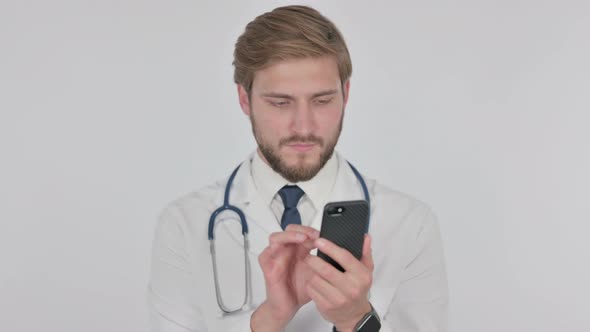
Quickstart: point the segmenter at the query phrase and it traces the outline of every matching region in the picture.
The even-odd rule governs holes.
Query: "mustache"
[[[297,135],[295,135],[290,137],[282,139],[279,141],[279,145],[281,146],[295,143],[308,144],[317,144],[321,146],[325,145],[324,144],[323,140],[319,137],[313,135],[303,136]]]

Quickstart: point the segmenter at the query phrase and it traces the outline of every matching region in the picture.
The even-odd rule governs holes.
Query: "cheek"
[[[333,109],[328,112],[323,113],[317,118],[320,129],[323,133],[332,133],[338,130],[340,122],[342,118],[342,110],[337,109]]]
[[[256,122],[260,128],[262,130],[266,132],[273,132],[284,133],[290,122],[290,118],[288,113],[284,113],[278,112],[276,110],[263,107],[255,108],[254,114]]]
[[[279,117],[275,116],[271,114],[273,112],[267,112],[258,109],[254,113],[254,121],[256,125],[256,130],[258,134],[264,139],[268,141],[272,141],[276,139],[280,139],[288,133],[288,121]]]
[[[259,131],[263,132],[268,136],[273,136],[275,137],[280,135],[286,133],[288,125],[288,121],[280,117],[274,116],[267,114],[262,114],[256,118],[256,122],[258,126]]]

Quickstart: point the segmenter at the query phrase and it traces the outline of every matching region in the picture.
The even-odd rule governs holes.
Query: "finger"
[[[363,247],[363,253],[361,261],[370,271],[374,271],[374,263],[372,255],[372,239],[370,235],[365,233],[365,237]]]
[[[276,260],[276,250],[268,245],[261,253],[258,257],[258,261],[260,266],[265,270],[273,267]]]
[[[289,242],[289,240],[280,239],[276,241],[272,240],[268,247],[271,248],[271,258],[276,259],[281,259],[284,257],[293,257],[294,254],[297,258],[302,255],[301,251],[308,252],[305,248],[312,246],[313,240],[307,239],[302,242],[298,242],[299,240],[295,238],[294,242]]]
[[[287,244],[285,245],[270,245],[271,253],[270,257],[274,260],[282,259],[282,257],[286,257],[290,255],[292,252],[292,248],[288,247],[291,245]]]
[[[315,244],[320,251],[329,256],[343,267],[346,272],[354,273],[358,273],[362,272],[367,269],[362,263],[347,250],[338,246],[332,242],[323,238],[321,238],[317,240],[316,239]]]
[[[278,246],[291,243],[299,243],[303,242],[308,239],[307,234],[301,232],[294,231],[290,232],[276,232],[271,234],[269,238],[269,246]]]
[[[307,240],[299,244],[297,248],[296,255],[299,259],[302,259],[310,255],[311,250],[315,248],[314,240],[310,239]]]
[[[296,232],[304,233],[310,238],[315,240],[315,239],[319,238],[319,231],[314,228],[307,226],[295,224],[290,224],[286,227],[285,232],[295,231]]]
[[[287,268],[288,265],[292,263],[292,259],[294,254],[296,254],[296,249],[297,244],[290,244],[271,246],[267,246],[268,251],[263,258],[263,262],[268,266],[273,269],[282,269]]]
[[[306,263],[315,273],[335,287],[340,289],[344,289],[349,286],[349,282],[345,275],[330,264],[325,261],[321,258],[316,256],[311,255],[306,258]]]
[[[319,309],[325,309],[330,307],[330,302],[320,293],[308,283],[306,286],[306,290],[307,294],[314,302]]]
[[[340,306],[346,302],[347,298],[342,292],[320,276],[316,275],[308,282],[308,286],[316,293],[320,295],[327,303],[331,304],[332,307],[336,307]]]
[[[302,242],[297,238],[295,238],[294,242],[288,242],[291,240],[285,238],[291,237],[292,235],[287,236],[281,235],[282,239],[278,237],[271,240],[269,246],[273,249],[273,253],[272,257],[277,258],[294,254],[298,259],[302,259],[309,255],[311,250],[315,247],[312,239],[308,238]]]
[[[271,247],[266,247],[260,254],[258,257],[258,261],[261,266],[266,266],[267,264],[270,260],[272,249]]]

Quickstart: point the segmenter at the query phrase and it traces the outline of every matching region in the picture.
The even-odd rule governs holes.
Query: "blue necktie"
[[[293,185],[288,185],[280,189],[278,193],[282,199],[285,208],[283,214],[281,218],[281,226],[283,230],[290,224],[301,224],[301,218],[299,213],[297,207],[298,202],[305,192],[297,186]]]

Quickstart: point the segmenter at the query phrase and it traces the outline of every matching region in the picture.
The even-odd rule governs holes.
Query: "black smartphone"
[[[369,209],[367,201],[363,200],[352,201],[332,202],[325,205],[320,233],[320,237],[327,239],[339,246],[346,249],[354,255],[359,261],[362,257],[362,251],[364,240],[364,236],[368,229],[369,215]],[[325,254],[318,250],[317,256],[320,257],[344,273],[344,269],[334,260]]]

